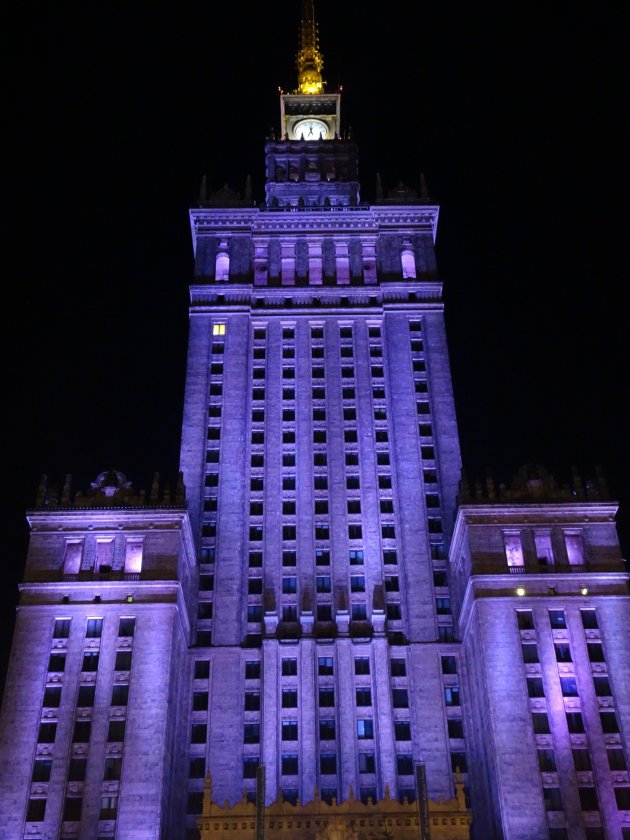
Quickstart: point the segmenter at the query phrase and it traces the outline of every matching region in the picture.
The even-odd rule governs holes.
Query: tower
[[[259,206],[228,192],[202,196],[190,215],[195,257],[181,450],[181,481],[174,494],[155,483],[145,496],[116,471],[103,472],[85,494],[44,484],[29,517],[31,536],[0,730],[2,755],[0,831],[9,837],[112,838],[190,840],[271,834],[310,840],[353,837],[532,840],[627,840],[630,818],[628,767],[628,587],[614,528],[615,507],[599,486],[560,488],[540,470],[528,470],[510,487],[469,492],[463,484],[435,245],[439,210],[423,189],[378,190],[374,204],[361,201],[357,146],[342,123],[341,92],[327,93],[312,1],[303,3],[296,91],[280,94],[279,132],[265,143],[265,201]]]

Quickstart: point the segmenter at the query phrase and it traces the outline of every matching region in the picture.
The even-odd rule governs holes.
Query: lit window
[[[524,562],[521,539],[519,534],[511,533],[504,533],[504,540],[505,550],[508,567],[524,566]]]
[[[373,723],[372,719],[358,719],[357,722],[357,737],[360,739],[369,739],[373,738],[374,734],[373,729]]]
[[[225,323],[214,323],[212,329],[212,334],[216,336],[219,335],[225,335],[226,327]]]
[[[80,570],[83,548],[83,541],[70,541],[66,543],[65,549],[63,570],[64,574],[78,574]],[[37,800],[41,802],[46,800]]]

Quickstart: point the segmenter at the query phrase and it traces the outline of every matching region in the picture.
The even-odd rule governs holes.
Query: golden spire
[[[302,0],[302,17],[300,31],[300,48],[296,58],[298,73],[298,83],[297,94],[321,94],[325,88],[321,73],[323,66],[323,58],[319,48],[317,27],[314,14],[314,0]]]

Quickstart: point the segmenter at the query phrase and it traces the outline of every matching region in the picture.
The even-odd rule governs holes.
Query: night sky
[[[4,404],[5,480],[2,615],[4,642],[0,671],[3,675],[28,538],[24,511],[33,504],[40,474],[59,484],[68,472],[80,490],[107,468],[121,469],[137,488],[149,488],[153,472],[174,481],[178,467],[192,256],[188,209],[195,204],[203,173],[214,190],[226,183],[241,193],[248,173],[258,202],[264,197],[264,140],[280,119],[278,87],[293,91],[301,1],[163,4],[138,0],[127,4],[21,3],[9,30],[4,203],[9,266],[4,273],[5,371],[9,394]],[[358,142],[362,201],[374,200],[377,172],[386,190],[401,181],[417,188],[423,172],[432,198],[440,205],[437,244],[464,467],[471,479],[491,468],[497,482],[508,482],[523,463],[540,463],[564,484],[574,464],[586,479],[600,466],[621,509],[618,520],[625,557],[630,553],[630,464],[625,399],[628,392],[627,307],[627,191],[627,80],[624,12],[596,4],[544,4],[544,13],[529,4],[366,3],[315,0],[328,91],[343,86],[342,125]]]

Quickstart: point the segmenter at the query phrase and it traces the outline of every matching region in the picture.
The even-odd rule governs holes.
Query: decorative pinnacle
[[[323,58],[319,48],[317,27],[314,14],[314,0],[302,0],[302,17],[300,29],[300,48],[296,58],[296,63],[298,71],[298,84],[297,93],[302,94],[321,94],[325,88],[321,73],[323,66]]]

